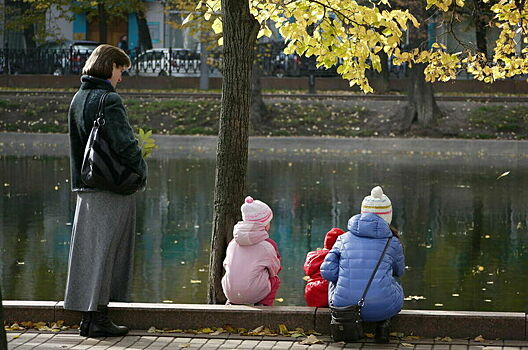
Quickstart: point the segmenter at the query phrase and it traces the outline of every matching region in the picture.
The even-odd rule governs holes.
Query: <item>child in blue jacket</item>
[[[396,230],[393,231],[389,225],[392,219],[392,206],[389,198],[383,194],[381,187],[377,186],[371,190],[371,195],[364,198],[361,209],[361,213],[352,217],[348,223],[348,232],[340,236],[325,260],[321,267],[321,276],[330,282],[329,291],[329,306],[341,307],[357,305],[371,276],[389,238],[393,237],[391,241],[365,298],[364,306],[361,311],[361,319],[368,322],[378,322],[376,329],[376,341],[384,343],[389,341],[389,320],[401,310],[404,300],[403,289],[395,278],[403,275],[405,267],[403,249]]]

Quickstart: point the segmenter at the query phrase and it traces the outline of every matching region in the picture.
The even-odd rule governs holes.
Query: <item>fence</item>
[[[0,52],[0,74],[51,74],[55,75],[80,74],[86,60],[92,51],[91,49],[45,49],[41,48],[31,49],[16,49],[2,48]],[[187,49],[177,48],[161,48],[143,51],[137,50],[131,52],[132,67],[128,70],[130,75],[145,76],[197,76],[201,74],[201,62],[203,58],[199,52]],[[283,53],[284,43],[264,43],[257,46],[256,62],[260,67],[264,76],[305,76],[309,75],[326,76],[337,76],[336,68],[328,69],[316,68],[314,58],[307,58],[294,54],[287,54]],[[209,52],[205,58],[209,76],[221,76],[223,60],[221,51]]]

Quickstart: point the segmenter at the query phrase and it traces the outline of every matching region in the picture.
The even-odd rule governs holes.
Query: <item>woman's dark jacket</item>
[[[82,182],[80,175],[85,146],[94,123],[100,98],[104,92],[109,92],[104,107],[105,124],[103,128],[104,135],[122,162],[145,179],[147,174],[147,168],[137,141],[134,136],[133,131],[129,123],[127,115],[121,99],[109,81],[84,74],[81,78],[82,83],[79,91],[74,96],[69,109],[69,130],[71,155],[70,159],[72,191],[79,191],[92,190]]]

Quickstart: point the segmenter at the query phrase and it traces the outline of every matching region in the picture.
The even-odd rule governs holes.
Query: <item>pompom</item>
[[[251,196],[247,196],[245,199],[245,203],[252,203],[254,200]]]
[[[379,186],[375,186],[371,191],[371,196],[378,199],[381,199],[383,195],[383,191],[381,187]]]

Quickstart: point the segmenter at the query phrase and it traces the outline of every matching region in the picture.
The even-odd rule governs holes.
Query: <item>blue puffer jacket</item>
[[[329,305],[339,307],[357,304],[382,253],[388,238],[393,235],[387,223],[380,217],[371,213],[366,213],[353,216],[348,223],[348,232],[340,236],[325,260],[321,267],[321,275],[330,282],[329,291]],[[397,314],[403,306],[403,289],[395,278],[403,275],[405,266],[402,246],[398,238],[393,237],[369,289],[361,315],[362,320],[372,322],[385,320]]]

